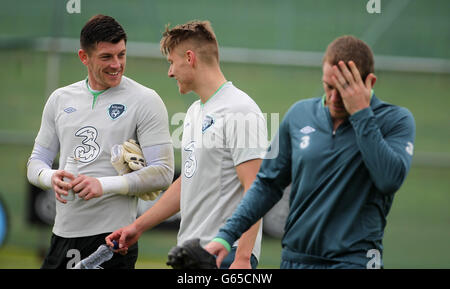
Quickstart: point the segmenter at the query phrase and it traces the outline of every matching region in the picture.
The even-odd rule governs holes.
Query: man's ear
[[[187,50],[185,53],[185,57],[187,62],[192,66],[195,66],[196,64],[196,56],[195,52],[191,50]]]
[[[365,86],[368,88],[372,89],[376,82],[377,78],[373,73],[370,73],[366,78],[365,82]]]
[[[88,55],[86,51],[82,49],[79,49],[78,54],[79,57],[82,63],[87,66],[88,62]]]

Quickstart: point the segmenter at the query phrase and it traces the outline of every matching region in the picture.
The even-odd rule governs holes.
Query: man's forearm
[[[142,148],[143,153],[147,162],[147,166],[143,168],[121,176],[112,176],[99,178],[103,189],[103,193],[116,193],[137,196],[166,189],[170,186],[173,179],[174,172],[173,149],[172,144],[164,144],[155,146]]]
[[[159,200],[149,209],[134,222],[137,228],[141,233],[154,227],[175,214],[180,211],[180,204],[181,182],[181,177],[179,177],[163,194]]]
[[[41,188],[45,190],[51,188],[51,178],[55,170],[52,170],[51,168],[53,161],[58,152],[47,149],[43,147],[38,144],[35,144],[31,155],[27,164],[27,177],[30,183]]]
[[[138,170],[125,175],[123,176],[127,179],[128,185],[128,195],[138,195],[144,193],[162,190],[167,188],[172,184],[174,173],[174,161],[173,148],[172,144],[164,144],[150,147],[143,147],[142,149],[144,156],[147,161],[147,167]]]
[[[216,237],[223,239],[231,245],[245,232],[268,212],[281,198],[283,194],[283,190],[272,182],[267,182],[259,176],[255,181],[250,189],[248,190],[231,217],[226,221],[225,225],[221,227]]]
[[[236,255],[235,259],[242,259],[248,261],[250,260],[255,243],[258,234],[260,229],[261,224],[261,220],[260,220],[256,223],[248,230],[243,234],[239,240],[238,246],[236,251]]]

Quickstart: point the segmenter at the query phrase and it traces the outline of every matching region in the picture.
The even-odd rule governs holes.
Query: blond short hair
[[[218,43],[210,22],[206,21],[193,20],[183,24],[170,28],[168,24],[160,42],[160,49],[162,54],[166,56],[177,47],[182,45],[186,45],[188,49],[193,49],[205,63],[219,63]]]

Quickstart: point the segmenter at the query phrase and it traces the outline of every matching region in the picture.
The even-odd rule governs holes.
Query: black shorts
[[[85,258],[97,250],[100,245],[105,244],[105,237],[109,235],[109,233],[106,233],[97,235],[85,237],[71,238],[64,238],[53,234],[51,238],[51,244],[48,252],[40,269],[70,269],[75,266],[76,263]],[[102,268],[107,269],[134,269],[138,254],[138,244],[136,243],[128,249],[128,253],[126,255],[114,254],[113,258],[99,266]]]

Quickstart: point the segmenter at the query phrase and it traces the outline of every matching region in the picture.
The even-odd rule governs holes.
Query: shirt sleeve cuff
[[[128,183],[125,177],[121,176],[112,176],[110,177],[102,177],[98,178],[99,182],[101,183],[102,189],[104,194],[118,194],[127,195],[128,191]]]
[[[39,173],[38,178],[39,184],[43,187],[47,189],[52,188],[52,183],[51,179],[56,170],[50,169],[44,169]]]

